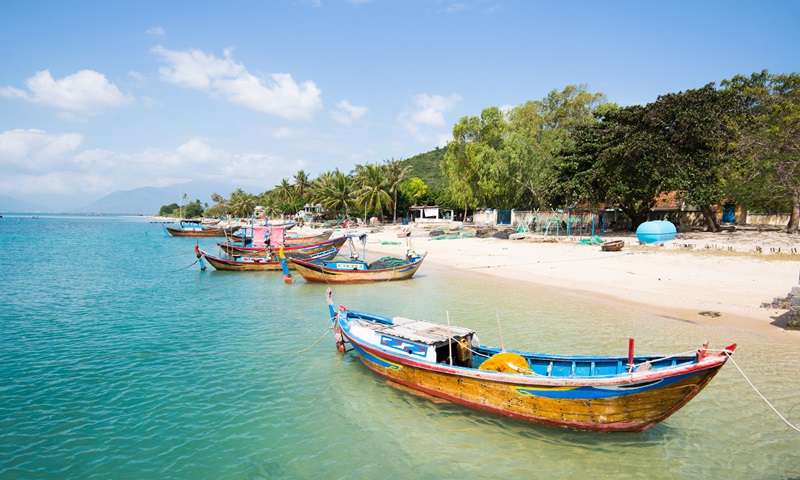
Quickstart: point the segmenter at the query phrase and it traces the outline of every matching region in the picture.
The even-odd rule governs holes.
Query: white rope
[[[730,359],[736,368],[743,377],[754,391],[787,426],[799,433],[800,433],[800,427],[794,425],[787,420],[773,405],[757,388],[752,382],[749,378],[739,366],[728,351],[724,350],[725,355]]]

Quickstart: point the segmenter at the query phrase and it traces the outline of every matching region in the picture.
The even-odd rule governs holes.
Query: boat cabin
[[[401,317],[394,317],[388,322],[375,321],[371,319],[357,320],[356,315],[363,318],[371,315],[349,311],[348,316],[350,320],[350,328],[352,332],[362,338],[367,338],[373,343],[412,356],[416,356],[434,363],[449,363],[451,352],[453,366],[473,367],[472,354],[470,348],[475,331],[464,327],[449,326]]]

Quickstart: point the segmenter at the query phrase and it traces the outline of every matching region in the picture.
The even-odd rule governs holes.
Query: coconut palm
[[[241,189],[237,189],[231,193],[230,199],[228,203],[229,210],[231,214],[237,217],[247,217],[251,215],[255,206],[255,201],[252,196]]]
[[[412,166],[404,164],[402,161],[394,160],[387,161],[383,167],[388,187],[388,192],[393,196],[393,200],[392,204],[393,208],[393,223],[396,223],[397,217],[397,199],[400,186],[410,175],[412,171]]]
[[[337,170],[331,172],[327,172],[321,175],[316,180],[312,189],[314,201],[320,203],[325,209],[336,212],[344,211],[345,217],[349,216],[349,209],[353,202],[354,190],[353,181],[351,177]]]
[[[366,224],[368,211],[376,212],[382,217],[384,209],[392,204],[392,199],[388,192],[387,179],[383,168],[377,164],[368,164],[356,166],[356,183],[358,187],[356,194],[356,202],[364,206],[364,219]]]
[[[294,187],[296,191],[300,198],[304,200],[307,192],[311,184],[310,178],[306,172],[301,169],[296,172],[294,176]]]

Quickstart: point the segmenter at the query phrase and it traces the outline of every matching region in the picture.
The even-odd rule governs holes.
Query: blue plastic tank
[[[640,224],[636,230],[637,239],[644,244],[652,244],[663,243],[674,239],[677,232],[675,225],[668,221],[661,220],[657,221],[650,221]]]

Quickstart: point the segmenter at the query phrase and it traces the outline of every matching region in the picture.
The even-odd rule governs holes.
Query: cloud
[[[50,194],[103,194],[114,190],[135,188],[145,186],[163,186],[195,179],[210,180],[260,188],[274,183],[305,166],[304,162],[290,160],[273,154],[260,152],[233,152],[217,148],[203,138],[192,138],[173,148],[146,149],[131,153],[95,148],[78,151],[84,139],[75,133],[50,134],[41,130],[27,130],[15,129],[0,133],[0,171],[5,172],[0,178],[0,191],[23,197]]]
[[[400,121],[409,133],[422,143],[435,141],[441,144],[441,139],[447,126],[444,115],[462,101],[462,97],[456,93],[446,96],[422,93],[415,96],[412,109],[400,114]]]
[[[297,83],[289,73],[273,73],[267,78],[260,78],[250,73],[243,64],[235,62],[231,50],[226,49],[222,58],[198,49],[192,49],[183,51],[169,50],[159,45],[151,50],[166,65],[158,69],[163,80],[183,87],[204,91],[214,96],[220,96],[235,104],[257,111],[274,115],[289,119],[308,119],[322,107],[321,92],[313,81]]]
[[[18,98],[58,109],[65,112],[86,115],[93,114],[104,108],[116,107],[129,103],[132,99],[123,93],[102,74],[93,70],[82,70],[61,79],[54,79],[48,70],[41,70],[26,80],[27,91],[12,87],[0,87],[0,96],[8,98]]]
[[[145,31],[146,34],[152,36],[160,37],[166,35],[166,32],[164,28],[160,26],[153,26]]]
[[[283,139],[291,137],[294,133],[292,129],[287,127],[284,126],[273,129],[271,133],[274,139]]]
[[[80,134],[71,133],[52,135],[41,130],[31,129],[14,129],[0,133],[0,165],[5,173],[16,172],[40,171],[56,166],[63,161],[66,154],[74,151],[82,144],[83,138]]]
[[[351,104],[347,99],[337,102],[336,109],[331,112],[333,119],[337,122],[344,125],[352,125],[357,120],[364,116],[367,112],[369,108],[362,106],[358,106]]]

